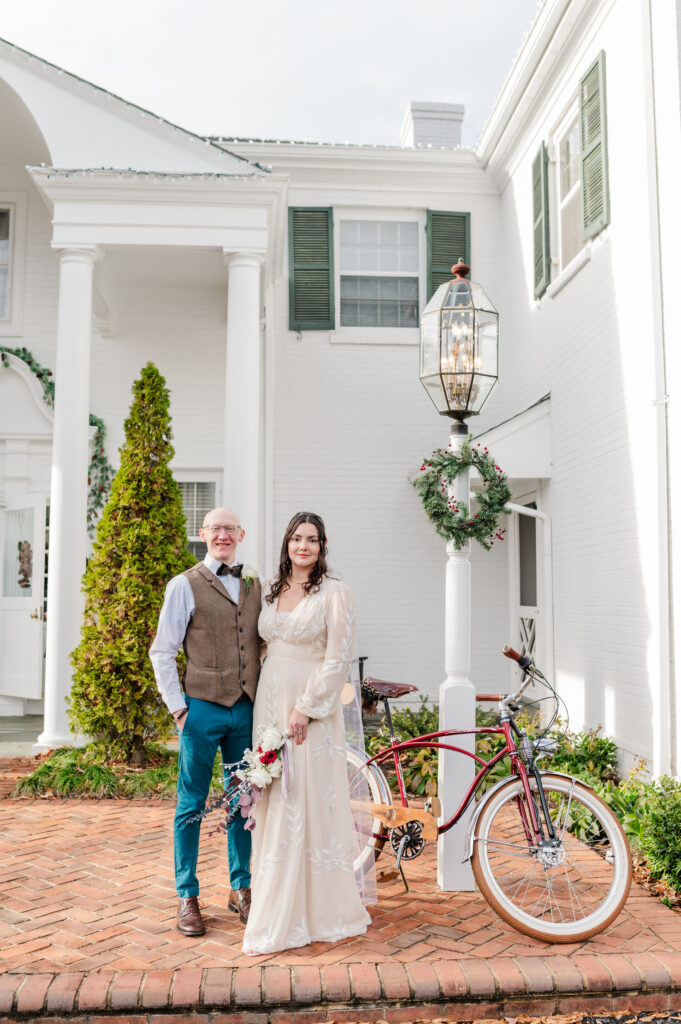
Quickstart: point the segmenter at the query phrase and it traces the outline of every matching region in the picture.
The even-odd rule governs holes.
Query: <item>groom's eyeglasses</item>
[[[227,525],[211,525],[202,527],[204,531],[214,534],[219,534],[220,532],[224,532],[230,535],[234,535],[241,530],[241,526]]]

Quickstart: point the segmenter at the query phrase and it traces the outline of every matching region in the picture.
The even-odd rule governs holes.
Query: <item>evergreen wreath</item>
[[[506,505],[512,496],[506,476],[481,444],[473,445],[470,435],[458,454],[447,448],[437,449],[421,464],[419,477],[413,481],[413,486],[418,490],[426,513],[439,535],[447,541],[452,541],[458,551],[472,537],[488,551],[496,539],[502,541],[505,529],[499,528],[499,517],[507,511]],[[448,488],[466,468],[473,466],[477,469],[484,483],[483,489],[475,494],[479,510],[473,514],[467,504],[450,496]]]
[[[106,434],[106,428],[102,419],[90,413],[89,424],[95,427],[93,442],[93,454],[90,461],[88,473],[88,493],[87,526],[89,534],[93,535],[98,515],[105,503],[113,475],[113,468],[106,457],[104,445]],[[30,351],[25,348],[11,348],[0,345],[0,358],[5,367],[9,366],[8,355],[13,355],[24,362],[41,383],[43,390],[43,399],[50,408],[54,408],[55,383],[52,377],[52,371],[40,365]]]

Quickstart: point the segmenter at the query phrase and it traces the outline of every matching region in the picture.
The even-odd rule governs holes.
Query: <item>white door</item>
[[[29,699],[42,699],[45,540],[45,497],[31,495],[14,507],[0,509],[0,695]]]

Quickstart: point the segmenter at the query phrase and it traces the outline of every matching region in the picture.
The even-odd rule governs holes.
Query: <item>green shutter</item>
[[[582,183],[583,237],[585,241],[597,233],[608,224],[610,219],[607,158],[605,70],[605,54],[602,50],[598,57],[580,81],[580,136]]]
[[[434,211],[427,210],[427,302],[439,285],[452,278],[451,268],[461,258],[470,266],[470,214]]]
[[[331,208],[289,208],[289,326],[291,330],[328,330],[334,328],[333,218]]]
[[[534,295],[537,299],[544,293],[550,281],[550,270],[551,264],[549,242],[548,170],[548,154],[546,144],[543,142],[532,164],[533,226],[534,280]]]

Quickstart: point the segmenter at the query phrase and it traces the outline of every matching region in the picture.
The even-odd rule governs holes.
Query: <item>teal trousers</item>
[[[199,886],[196,873],[201,821],[189,821],[203,810],[208,796],[215,756],[220,747],[223,763],[233,763],[240,760],[245,749],[251,746],[252,738],[253,705],[250,700],[239,701],[230,708],[195,698],[187,698],[188,710],[179,740],[179,764],[174,832],[175,879],[178,896],[182,898],[199,895]],[[228,828],[228,855],[230,882],[233,889],[250,887],[251,835],[244,827],[244,819],[239,814]]]

